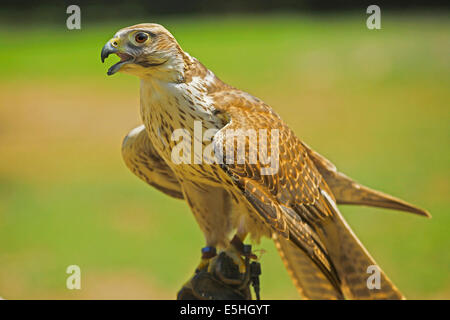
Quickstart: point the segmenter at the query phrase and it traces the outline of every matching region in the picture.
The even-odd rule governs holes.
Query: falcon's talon
[[[239,268],[239,273],[244,274],[246,273],[246,266],[245,261],[241,252],[233,246],[229,246],[227,249],[221,252],[231,259],[232,259],[233,263]]]
[[[223,299],[242,299],[251,300],[250,285],[254,283],[248,258],[243,259],[240,253],[234,247],[230,246],[227,250],[222,251],[217,255],[211,258],[202,258],[202,259],[194,274],[183,286],[177,294],[177,299],[186,300],[200,300]],[[216,250],[209,249],[202,249],[202,252],[212,252]]]
[[[249,280],[247,274],[246,270],[247,270],[246,264],[243,260],[240,255],[233,254],[233,252],[228,251],[222,251],[219,255],[211,265],[211,272],[215,274],[217,278],[224,283],[230,285],[241,287],[247,285]]]
[[[200,263],[199,264],[195,270],[195,273],[198,273],[203,270],[208,270],[210,263],[211,259],[218,255],[215,247],[211,246],[207,246],[203,248],[202,247],[201,252],[202,254]]]
[[[248,257],[255,260],[259,258],[253,253],[252,252],[252,247],[251,245],[247,245],[242,242],[236,234],[230,242],[231,246],[235,248],[238,252],[240,252],[242,256],[247,257]]]
[[[202,258],[199,264],[195,270],[195,273],[197,273],[203,270],[208,270],[210,264],[211,258]]]

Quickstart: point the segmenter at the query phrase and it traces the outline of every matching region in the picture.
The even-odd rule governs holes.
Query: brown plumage
[[[159,24],[143,24],[122,29],[102,49],[102,60],[112,53],[117,53],[122,60],[107,72],[112,74],[118,71],[135,75],[141,78],[141,113],[144,125],[132,130],[123,143],[123,156],[128,167],[140,178],[168,195],[186,199],[205,237],[206,245],[227,248],[233,229],[243,238],[247,234],[257,242],[262,235],[272,237],[289,272],[302,297],[313,299],[402,299],[402,295],[381,270],[381,289],[367,289],[368,267],[376,264],[348,226],[337,208],[335,203],[368,205],[407,211],[427,216],[426,212],[403,201],[360,185],[337,171],[331,163],[304,144],[269,106],[259,99],[224,83],[198,61],[183,51],[170,33]],[[201,121],[201,130],[215,129],[211,142],[216,157],[222,152],[224,163],[175,163],[172,154],[177,142],[171,137],[175,129],[183,129],[194,138],[196,121]],[[261,174],[261,169],[268,166],[260,160],[250,161],[254,140],[245,135],[245,155],[243,163],[238,162],[237,154],[230,155],[226,144],[237,147],[237,142],[229,136],[229,132],[249,129],[266,130],[268,138],[277,132],[279,137],[277,170],[268,175]],[[208,147],[208,141],[199,141],[203,148]],[[270,150],[267,156],[275,158],[277,154]],[[235,161],[224,161],[227,155]],[[258,137],[256,141],[261,144],[262,138]]]

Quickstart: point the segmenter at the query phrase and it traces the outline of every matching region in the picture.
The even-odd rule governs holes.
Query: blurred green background
[[[7,299],[104,299],[108,298],[171,299],[197,266],[203,238],[186,204],[163,195],[136,178],[124,165],[120,151],[122,139],[128,131],[139,124],[139,79],[123,74],[107,77],[106,70],[114,61],[100,62],[100,49],[119,28],[145,21],[132,19],[112,19],[104,23],[82,22],[82,30],[67,31],[64,20],[59,26],[40,24],[12,26],[4,24],[0,29],[0,296]],[[427,219],[409,214],[379,209],[342,206],[343,213],[358,236],[385,271],[408,298],[450,298],[450,192],[449,147],[450,140],[449,85],[450,23],[447,12],[382,14],[382,30],[368,30],[365,25],[367,15],[363,12],[329,15],[266,14],[257,15],[149,17],[147,21],[161,23],[171,31],[185,50],[200,60],[226,82],[257,96],[271,105],[305,142],[334,162],[340,170],[366,185],[385,191],[429,210],[434,218]],[[262,298],[297,299],[297,294],[271,242],[263,241],[258,247],[267,251],[262,258]],[[73,264],[80,265],[82,274],[82,290],[66,290],[66,267]]]

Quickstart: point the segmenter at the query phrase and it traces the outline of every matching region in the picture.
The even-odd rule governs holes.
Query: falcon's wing
[[[333,195],[309,155],[305,146],[269,107],[258,99],[239,91],[227,91],[222,98],[216,96],[217,108],[226,114],[229,120],[228,124],[217,133],[213,142],[217,155],[221,151],[224,157],[222,167],[255,210],[259,217],[264,221],[280,236],[292,243],[306,254],[329,282],[337,295],[355,298],[401,298],[401,295],[381,271],[385,291],[379,294],[372,292],[366,287],[367,267],[375,263],[365,250],[346,224],[337,209]],[[268,166],[262,164],[260,158],[254,163],[249,146],[251,139],[246,134],[250,128],[254,132],[267,131],[268,156],[276,155],[271,148],[270,138],[278,134],[279,142],[274,149],[279,151],[278,168],[272,175],[263,175],[261,169]],[[238,137],[246,139],[244,163],[239,164],[237,157],[238,151],[231,155],[229,150],[239,150],[238,144],[234,136],[227,133],[243,130]],[[258,144],[264,142],[259,135]],[[225,160],[228,158],[234,158],[233,162]],[[227,149],[227,144],[235,147]]]
[[[149,139],[146,131],[144,125],[142,125],[132,130],[125,138],[122,145],[122,156],[128,168],[143,181],[170,196],[175,198],[184,199],[183,194],[179,183],[175,175],[163,159],[158,154]]]
[[[216,134],[213,141],[215,150],[223,149],[224,159],[223,170],[229,175],[262,219],[283,238],[288,239],[304,252],[328,282],[337,297],[342,297],[340,281],[325,245],[315,230],[315,223],[332,214],[321,194],[321,188],[331,193],[309,157],[306,150],[292,132],[269,107],[250,95],[238,92],[239,97],[244,99],[231,100],[229,95],[224,101],[230,104],[221,106],[226,114],[230,118],[230,122]],[[236,164],[236,158],[233,164],[226,164],[227,143],[231,143],[227,136],[227,132],[234,130],[248,130],[249,128],[258,133],[260,129],[267,130],[268,144],[267,156],[271,156],[270,137],[275,128],[279,135],[279,171],[269,176],[261,174],[261,162],[249,163],[249,142],[245,143],[245,164]]]

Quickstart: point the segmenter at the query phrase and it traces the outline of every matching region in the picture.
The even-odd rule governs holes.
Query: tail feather
[[[324,300],[331,300],[342,299],[344,298],[341,292],[338,292],[328,279],[311,259],[306,254],[303,250],[301,250],[289,240],[274,234],[273,239],[283,262],[300,296],[305,299]]]
[[[345,221],[332,198],[326,193],[322,191],[327,205],[333,213],[332,217],[316,228],[317,233],[324,245],[333,267],[336,271],[339,281],[339,288],[332,284],[329,279],[305,251],[296,245],[294,241],[273,234],[273,239],[288,272],[301,297],[308,299],[383,299],[396,300],[405,298],[376,263]],[[378,277],[379,286],[371,287],[373,277]]]
[[[329,255],[334,264],[342,283],[342,290],[347,298],[356,299],[406,299],[376,263],[345,221],[332,200],[327,196],[330,206],[334,208],[335,214],[332,221],[323,226],[323,232],[322,236],[327,247]],[[379,279],[379,288],[369,288],[368,279],[373,272],[377,272]]]

